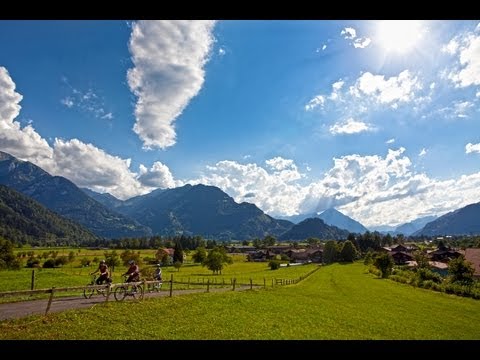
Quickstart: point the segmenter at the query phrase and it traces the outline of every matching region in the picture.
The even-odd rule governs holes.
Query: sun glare
[[[399,53],[407,53],[415,47],[417,46],[423,35],[424,29],[421,21],[415,20],[384,20],[379,23],[377,33],[379,43],[388,51],[393,51]]]

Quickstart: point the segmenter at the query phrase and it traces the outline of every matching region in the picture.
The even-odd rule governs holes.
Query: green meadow
[[[139,302],[108,303],[86,310],[76,310],[50,314],[46,317],[32,316],[24,319],[3,321],[0,325],[0,339],[207,339],[412,339],[480,339],[480,301],[417,288],[376,277],[366,271],[366,267],[360,263],[347,265],[335,264],[323,267],[298,284],[272,288],[220,293],[203,293],[171,297],[152,298]],[[98,331],[98,324],[102,324],[102,331]]]

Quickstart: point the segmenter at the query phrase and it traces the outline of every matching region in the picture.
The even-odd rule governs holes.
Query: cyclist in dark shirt
[[[126,273],[122,274],[123,275],[129,275],[129,276],[126,281],[127,282],[138,282],[140,277],[140,271],[138,265],[136,265],[134,260],[130,260],[129,263],[129,268]]]
[[[108,267],[105,261],[106,260],[101,260],[97,269],[97,270],[89,274],[91,275],[96,274],[94,273],[100,272],[100,276],[96,279],[96,283],[97,285],[101,285],[103,283],[108,281],[109,277]]]

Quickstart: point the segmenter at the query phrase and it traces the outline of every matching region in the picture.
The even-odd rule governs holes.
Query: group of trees
[[[205,248],[199,247],[192,256],[192,260],[196,263],[200,263],[215,274],[221,274],[221,272],[225,266],[225,265],[233,263],[233,259],[227,255],[227,250],[223,247],[216,247],[207,252]]]

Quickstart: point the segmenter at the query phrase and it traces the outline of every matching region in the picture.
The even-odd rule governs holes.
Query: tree
[[[110,252],[106,251],[104,253],[106,263],[109,268],[113,271],[115,270],[115,266],[119,266],[121,263],[120,257],[119,257],[118,253],[114,250]]]
[[[256,238],[253,241],[253,246],[257,249],[261,248],[263,245],[262,241],[260,239]]]
[[[182,246],[179,240],[175,244],[174,252],[173,257],[173,262],[179,262],[183,264],[184,258],[184,254]]]
[[[338,250],[336,242],[337,241],[331,240],[325,244],[325,246],[323,254],[323,261],[327,264],[333,263],[333,262],[337,261],[338,255]]]
[[[309,246],[314,247],[312,246],[316,246],[320,243],[320,239],[313,237],[309,237],[306,241]]]
[[[270,235],[267,235],[263,240],[264,247],[265,246],[274,246],[276,242],[276,238]]]
[[[450,274],[452,282],[456,282],[467,285],[471,285],[473,281],[474,268],[470,262],[466,261],[462,254],[457,258],[450,261],[448,265],[448,273]]]
[[[178,271],[179,271],[183,264],[183,263],[179,261],[175,261],[173,265],[174,265],[174,266],[177,270]]]
[[[242,243],[243,246],[249,246],[249,244],[250,244],[248,240],[244,240]]]
[[[421,269],[422,268],[428,269],[430,267],[429,264],[429,260],[427,256],[423,253],[419,251],[414,254],[414,258],[417,263],[417,268]]]
[[[10,241],[0,237],[0,270],[7,269],[11,269],[16,270],[20,269],[21,265],[20,261],[16,258],[13,252],[13,243]]]
[[[345,262],[352,262],[356,259],[357,255],[357,251],[355,247],[351,241],[349,240],[348,240],[344,242],[342,249],[340,253],[340,259]]]
[[[374,261],[374,265],[376,268],[380,270],[382,279],[383,278],[387,278],[391,273],[393,268],[394,262],[394,261],[391,255],[387,253],[385,253],[376,257]]]
[[[168,251],[164,248],[159,248],[156,253],[155,256],[155,257],[157,261],[162,263],[163,264],[167,264],[169,259],[169,255]]]
[[[196,263],[202,263],[206,260],[207,256],[207,253],[205,248],[200,246],[192,256],[192,260]]]
[[[228,256],[224,248],[218,247],[214,247],[208,254],[207,258],[201,265],[205,266],[215,274],[221,273],[221,271],[225,265],[233,263],[232,258]]]
[[[120,255],[121,258],[124,265],[127,266],[128,266],[128,262],[133,259],[138,266],[141,262],[140,256],[140,252],[136,252],[136,253],[132,250],[124,250]],[[95,258],[94,261],[94,262],[98,262],[98,260],[95,261]]]

